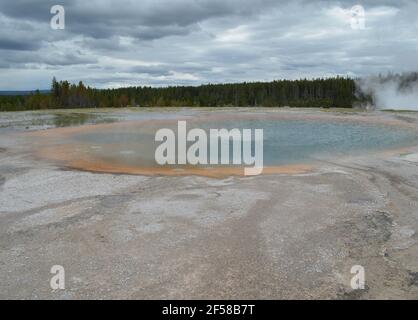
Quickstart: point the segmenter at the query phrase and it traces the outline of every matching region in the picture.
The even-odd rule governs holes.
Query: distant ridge
[[[0,96],[21,96],[28,95],[35,92],[37,90],[23,91],[1,91],[0,89]],[[51,91],[49,90],[38,90],[42,93],[48,93]]]

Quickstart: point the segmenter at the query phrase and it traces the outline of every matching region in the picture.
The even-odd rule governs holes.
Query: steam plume
[[[418,72],[413,73],[395,74],[389,74],[385,76],[373,76],[357,80],[357,88],[359,97],[369,102],[366,107],[372,106],[378,109],[411,110],[418,111]]]

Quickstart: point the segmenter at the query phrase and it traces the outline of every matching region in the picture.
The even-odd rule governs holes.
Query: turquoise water
[[[229,130],[234,128],[243,129],[264,129],[264,166],[270,166],[303,163],[337,157],[342,157],[376,151],[410,146],[415,145],[418,140],[418,131],[399,127],[369,123],[345,121],[277,120],[264,119],[265,120],[225,120],[221,121],[196,123],[188,122],[188,129],[199,127],[206,130],[225,128]],[[177,122],[158,126],[141,123],[130,124],[125,127],[107,128],[99,128],[94,131],[79,133],[71,137],[71,140],[63,143],[81,143],[85,145],[85,151],[98,160],[103,160],[122,165],[139,166],[157,166],[154,157],[155,149],[160,143],[154,141],[155,133],[159,128],[166,127],[171,128],[176,132]]]

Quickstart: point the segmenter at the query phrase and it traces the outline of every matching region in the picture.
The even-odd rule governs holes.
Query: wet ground
[[[35,159],[27,147],[27,140],[13,131],[30,131],[44,124],[5,125],[0,137],[0,298],[68,299],[105,298],[156,299],[175,298],[294,299],[418,299],[418,147],[323,161],[310,172],[294,174],[277,174],[254,177],[228,177],[217,179],[195,176],[173,177],[150,177],[131,175],[81,172],[64,168],[50,162]],[[413,113],[361,114],[357,117],[396,120],[411,126],[418,126],[418,115]],[[65,268],[66,290],[52,290],[50,286],[52,265],[61,265]],[[352,265],[364,266],[366,274],[365,290],[353,290],[350,285]],[[129,117],[160,117],[166,110],[142,115],[137,111],[120,110]],[[296,111],[302,116],[315,115],[318,111]],[[347,117],[345,113],[329,112],[330,117]],[[118,118],[106,111],[103,118]],[[14,113],[15,122],[20,120]]]

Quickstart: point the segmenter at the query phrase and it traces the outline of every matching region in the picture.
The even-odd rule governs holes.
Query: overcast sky
[[[49,87],[52,77],[74,81],[82,80],[89,85],[102,88],[135,85],[195,85],[204,83],[262,81],[286,78],[319,77],[338,75],[360,76],[390,71],[396,72],[418,70],[418,0],[378,0],[356,1],[304,0],[119,0],[0,0],[0,90],[44,89]],[[53,30],[50,26],[51,15],[50,10],[56,3],[65,7],[65,30]],[[358,4],[365,8],[365,29],[352,28],[351,8]]]

